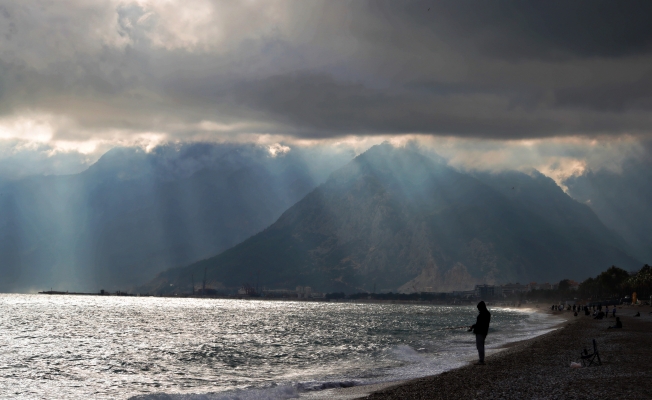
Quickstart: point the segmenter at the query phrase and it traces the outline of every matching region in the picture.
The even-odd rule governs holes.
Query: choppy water
[[[0,295],[0,397],[89,399],[142,397],[147,398],[294,398],[308,391],[333,387],[404,379],[433,374],[462,365],[475,357],[474,337],[465,331],[445,328],[472,324],[477,314],[476,307],[408,305],[145,298],[26,295]],[[546,316],[517,310],[493,309],[488,346],[495,348],[507,342],[528,338],[546,332],[558,321]]]

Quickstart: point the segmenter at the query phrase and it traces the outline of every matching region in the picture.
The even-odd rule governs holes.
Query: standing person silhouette
[[[486,306],[485,301],[480,301],[477,306],[477,307],[480,312],[477,317],[476,324],[472,325],[469,330],[473,332],[476,336],[476,346],[478,351],[479,357],[479,362],[475,365],[485,365],[484,361],[485,353],[484,346],[486,337],[488,333],[491,315]]]

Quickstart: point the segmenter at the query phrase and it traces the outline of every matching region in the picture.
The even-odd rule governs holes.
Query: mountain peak
[[[576,213],[574,201],[558,201],[565,194],[544,188],[549,182],[522,174],[516,175],[544,197],[533,203],[528,196],[513,196],[511,191],[501,191],[471,175],[461,173],[418,152],[384,143],[371,148],[332,174],[330,179],[289,209],[273,224],[262,232],[217,256],[183,268],[163,273],[158,281],[183,285],[206,268],[222,287],[236,288],[252,276],[258,276],[262,285],[277,289],[308,285],[319,291],[341,291],[350,292],[370,290],[375,284],[380,290],[441,291],[472,288],[475,284],[541,280],[553,281],[561,276],[577,279],[594,274],[605,262],[631,266],[637,263],[612,244],[604,226],[589,212]],[[569,220],[566,216],[574,211],[579,217]]]

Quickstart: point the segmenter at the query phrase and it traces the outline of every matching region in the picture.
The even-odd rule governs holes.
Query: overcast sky
[[[360,148],[388,139],[398,143],[415,138],[463,167],[536,167],[551,176],[578,173],[587,168],[618,168],[619,159],[645,156],[652,132],[652,3],[628,1],[391,1],[348,1],[70,0],[0,0],[0,177],[29,173],[60,173],[78,170],[115,145],[149,146],[168,141],[255,141],[263,144],[312,145],[348,144]]]

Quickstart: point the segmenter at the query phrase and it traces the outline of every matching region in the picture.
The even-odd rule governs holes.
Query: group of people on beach
[[[610,312],[609,305],[605,305],[605,311],[602,310],[602,305],[583,306],[577,305],[566,305],[568,306],[560,305],[552,305],[550,310],[557,311],[563,311],[565,310],[574,312],[574,315],[577,316],[579,312],[583,311],[586,316],[591,315],[591,311],[594,319],[602,319],[609,316]],[[611,310],[611,317],[616,318],[617,309],[615,305]]]
[[[609,317],[609,306],[607,305],[604,312],[602,311],[602,307],[603,306],[599,305],[597,306],[593,306],[593,318],[596,319],[602,319],[606,317]],[[616,315],[616,308],[617,307],[613,306],[611,314],[612,314],[612,317],[617,318]]]
[[[579,312],[584,311],[585,316],[593,315],[593,319],[601,320],[606,317],[608,318],[610,313],[609,305],[606,305],[604,312],[602,309],[602,305],[598,304],[598,305],[587,306],[573,305],[564,307],[563,305],[552,305],[551,308],[554,311],[564,311],[565,308],[569,311],[573,311],[575,316],[577,316]],[[615,325],[607,327],[609,329],[621,329],[623,326],[620,317],[616,317],[617,307],[614,305],[611,310],[611,317],[616,318]]]

